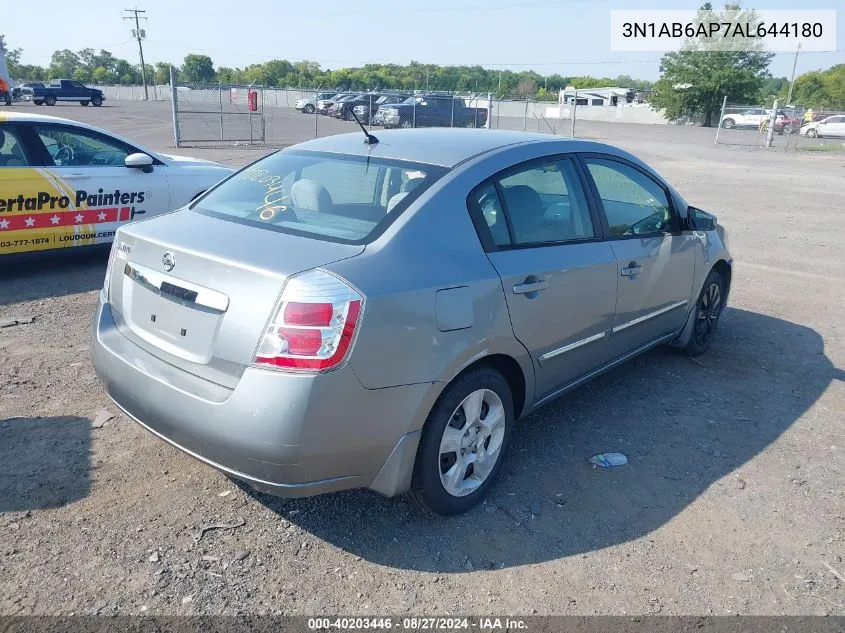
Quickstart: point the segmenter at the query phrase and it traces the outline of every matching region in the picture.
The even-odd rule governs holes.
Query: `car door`
[[[65,193],[56,186],[50,174],[41,165],[39,152],[27,145],[27,128],[7,123],[0,123],[0,255],[29,252],[64,247],[63,238],[66,232],[65,227],[51,220],[66,202],[62,197]]]
[[[826,119],[823,125],[820,125],[820,132],[823,136],[840,137],[845,137],[845,116],[833,116]]]
[[[170,209],[170,198],[167,178],[159,160],[147,169],[125,167],[125,157],[138,151],[122,141],[88,129],[64,124],[34,123],[30,125],[41,146],[48,166],[46,170],[70,202],[57,216],[58,222],[67,228],[66,246],[89,245],[111,242],[119,225],[140,217],[149,212],[163,212]]]
[[[696,240],[690,231],[681,231],[681,219],[673,207],[672,198],[665,186],[638,166],[618,158],[600,154],[589,154],[582,157],[595,196],[599,203],[607,239],[616,257],[619,283],[618,298],[609,342],[614,356],[619,357],[681,329],[685,324],[689,308],[694,273]]]
[[[480,185],[471,194],[468,200],[474,221],[490,260],[500,276],[515,336],[530,353],[535,368],[536,402],[606,362],[610,356],[606,338],[612,325],[618,282],[616,260],[610,245],[603,239],[598,218],[591,210],[584,192],[582,176],[575,160],[567,156],[557,156],[519,165]]]

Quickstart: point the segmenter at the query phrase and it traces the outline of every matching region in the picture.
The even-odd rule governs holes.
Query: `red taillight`
[[[255,359],[256,364],[280,368],[307,371],[325,371],[341,364],[349,354],[361,313],[363,301],[363,296],[343,280],[322,270],[317,269],[291,278],[286,285],[277,314],[272,319],[259,345]]]
[[[284,314],[285,323],[291,325],[314,326],[324,327],[329,326],[333,315],[334,309],[332,303],[308,303],[292,302],[286,304]]]

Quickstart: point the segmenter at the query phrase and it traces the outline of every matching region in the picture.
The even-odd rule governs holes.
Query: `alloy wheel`
[[[441,482],[446,492],[455,497],[465,496],[473,492],[487,480],[499,458],[505,434],[506,416],[504,407],[500,398],[496,393],[488,389],[478,389],[467,396],[455,410],[444,430],[439,446],[439,469]]]
[[[720,288],[718,283],[712,282],[701,295],[698,302],[694,335],[698,344],[705,344],[712,336],[715,331],[721,311],[722,301]]]

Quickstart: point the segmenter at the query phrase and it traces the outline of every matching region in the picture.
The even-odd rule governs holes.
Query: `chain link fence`
[[[768,147],[793,151],[845,151],[845,112],[816,110],[789,105],[780,107],[778,100],[760,104],[729,104],[726,97],[720,112],[714,140],[716,145],[748,147]]]
[[[174,133],[177,147],[193,144],[253,144],[264,143],[266,139],[266,129],[264,95],[263,87],[226,84],[207,85],[199,84],[181,84],[172,82],[171,93]]]

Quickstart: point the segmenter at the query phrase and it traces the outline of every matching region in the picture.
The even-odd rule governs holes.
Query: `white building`
[[[619,87],[608,87],[576,89],[571,86],[559,91],[559,104],[564,105],[572,104],[577,94],[577,106],[594,106],[615,107],[621,104],[627,103],[630,95],[632,99],[635,91],[631,89]]]

